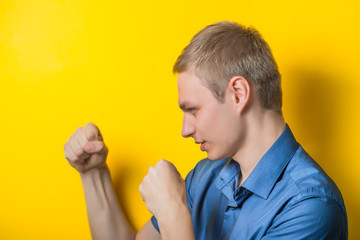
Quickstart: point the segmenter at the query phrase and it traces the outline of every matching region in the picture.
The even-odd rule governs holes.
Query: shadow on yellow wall
[[[360,226],[360,204],[356,199],[358,191],[358,179],[354,179],[356,169],[359,169],[359,157],[356,153],[359,143],[357,134],[359,133],[358,123],[360,114],[358,106],[360,106],[360,82],[353,79],[346,79],[346,73],[340,74],[333,65],[326,68],[323,66],[310,66],[309,65],[299,67],[291,72],[291,86],[288,90],[291,94],[287,97],[291,104],[289,107],[294,124],[297,139],[310,154],[336,183],[342,193],[347,210],[349,226],[352,236],[359,235],[356,226]]]

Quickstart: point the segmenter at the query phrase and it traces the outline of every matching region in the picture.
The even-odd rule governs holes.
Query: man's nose
[[[184,115],[183,121],[182,132],[182,136],[185,138],[192,137],[190,136],[194,135],[195,131],[195,126],[193,120],[188,117]]]

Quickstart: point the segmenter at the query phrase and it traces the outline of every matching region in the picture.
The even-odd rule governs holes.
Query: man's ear
[[[231,99],[235,106],[238,110],[240,112],[242,112],[250,100],[251,88],[249,83],[248,80],[243,77],[239,76],[235,76],[230,79],[228,87],[230,87],[229,88]]]

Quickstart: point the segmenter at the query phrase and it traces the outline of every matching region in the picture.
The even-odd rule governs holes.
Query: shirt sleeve
[[[283,210],[275,219],[262,240],[277,239],[275,240],[301,239],[314,240],[323,239],[346,240],[348,236],[347,221],[346,213],[336,201],[326,198],[314,197],[302,200]]]
[[[188,174],[185,179],[186,188],[187,198],[187,204],[189,208],[191,214],[192,204],[192,197],[190,189],[191,189],[191,185],[194,173],[194,169],[192,169]],[[161,232],[160,231],[157,220],[154,215],[151,217],[151,221],[155,229],[159,232]]]

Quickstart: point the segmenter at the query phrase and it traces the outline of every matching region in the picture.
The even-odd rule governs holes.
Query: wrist
[[[188,207],[186,203],[179,201],[180,202],[173,203],[168,205],[168,207],[163,207],[158,213],[155,217],[156,217],[159,224],[160,225],[164,225],[171,224],[169,225],[175,224],[180,221],[179,220],[179,219],[190,218],[191,220],[191,215]]]
[[[81,178],[85,178],[89,176],[89,177],[91,176],[98,175],[105,172],[109,172],[109,171],[108,167],[106,163],[105,163],[101,166],[95,167],[88,170],[87,171],[79,172]]]
[[[171,211],[163,212],[165,213],[157,218],[157,219],[161,234],[162,239],[167,240],[169,239],[174,240],[182,239],[195,240],[192,221],[191,215],[188,206],[185,204],[181,204],[176,207],[174,205]]]

